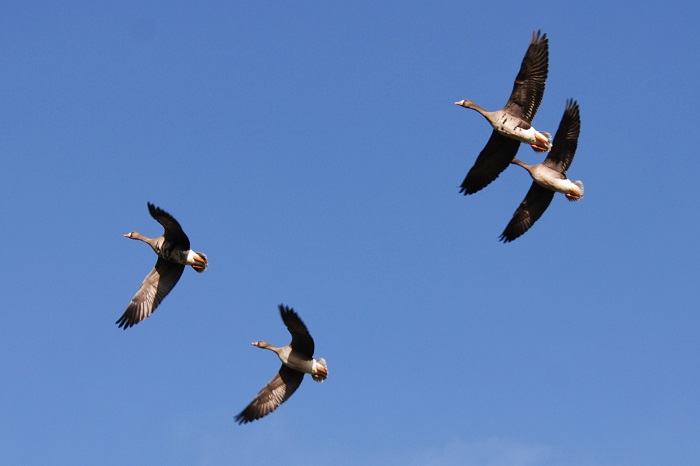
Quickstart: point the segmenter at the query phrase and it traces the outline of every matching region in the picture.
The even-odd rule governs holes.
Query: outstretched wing
[[[293,351],[300,353],[302,355],[311,359],[315,350],[314,341],[305,325],[296,312],[291,308],[290,308],[281,304],[278,307],[283,321],[287,327],[292,336],[291,346]]]
[[[494,130],[486,145],[477,158],[473,166],[469,171],[462,183],[460,191],[465,195],[472,194],[477,192],[485,187],[497,178],[509,165],[517,153],[520,145],[519,141],[512,139],[506,137]]]
[[[116,322],[120,328],[126,329],[140,322],[152,314],[161,302],[175,286],[183,273],[185,266],[181,264],[174,263],[166,260],[159,257],[155,266],[150,273],[146,277],[124,313]]]
[[[528,231],[543,214],[550,204],[554,195],[554,191],[549,190],[533,182],[528,192],[511,219],[499,239],[506,243],[514,240]]]
[[[567,99],[566,108],[554,138],[551,150],[542,164],[557,171],[563,175],[565,175],[573,160],[577,147],[580,130],[580,113],[578,103],[571,99]]]
[[[190,241],[177,220],[167,212],[149,202],[148,205],[149,212],[153,218],[159,222],[164,227],[164,236],[166,241],[176,243],[179,248],[186,250],[190,249]]]
[[[261,418],[267,415],[273,411],[288,399],[297,389],[303,380],[304,373],[291,369],[283,364],[279,371],[267,385],[259,392],[255,398],[242,412],[235,416],[235,420],[240,424],[248,423]]]
[[[504,109],[509,113],[517,116],[531,124],[538,109],[544,94],[546,80],[548,75],[548,37],[539,30],[533,33],[531,42],[521,64],[519,72],[516,77],[511,95]]]

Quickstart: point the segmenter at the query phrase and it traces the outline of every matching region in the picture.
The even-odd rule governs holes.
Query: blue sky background
[[[167,2],[5,2],[0,15],[0,168],[5,266],[0,273],[3,323],[0,327],[0,461],[4,464],[239,464],[576,465],[700,464],[700,370],[697,185],[698,179],[698,5],[694,2],[641,2],[633,10],[608,2],[534,2],[518,2],[276,2],[186,4]],[[534,126],[554,134],[569,96],[580,102],[583,131],[569,177],[585,181],[586,197],[574,205],[559,195],[534,228],[510,245],[496,240],[532,183],[524,170],[513,166],[485,190],[465,199],[457,188],[492,131],[482,116],[452,104],[467,97],[492,110],[505,104],[533,30],[540,28],[550,37],[549,80]],[[202,276],[189,269],[153,316],[125,332],[114,324],[156,260],[148,246],[121,237],[132,229],[153,237],[163,232],[146,209],[149,200],[178,218],[196,249],[209,255],[210,267]],[[290,340],[275,308],[280,302],[294,307],[307,324],[331,373],[324,385],[307,380],[287,403],[264,420],[240,427],[232,419],[280,367],[276,356],[249,345],[260,338],[281,346]],[[542,157],[523,145],[518,157],[534,164]]]

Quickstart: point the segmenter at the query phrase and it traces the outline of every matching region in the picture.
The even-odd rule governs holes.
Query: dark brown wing
[[[159,222],[164,227],[164,236],[167,242],[171,242],[176,244],[178,249],[189,250],[190,248],[190,241],[177,220],[171,215],[165,211],[149,202],[148,205],[149,212],[153,218]]]
[[[548,37],[539,30],[533,33],[532,39],[515,80],[513,89],[509,100],[504,108],[507,112],[531,123],[538,109],[544,94],[546,80],[548,75]]]
[[[312,358],[315,348],[314,341],[305,325],[296,312],[291,308],[290,308],[281,304],[278,307],[283,321],[287,327],[292,337],[291,347],[293,351],[297,352],[310,359]]]
[[[144,280],[140,288],[132,299],[126,310],[116,323],[121,328],[127,329],[143,320],[152,314],[164,298],[169,294],[180,278],[184,270],[185,266],[181,264],[174,263],[158,257],[157,263],[154,268],[147,276]]]
[[[537,183],[533,182],[530,189],[512,217],[499,239],[506,243],[514,240],[529,230],[534,224],[543,214],[550,204],[554,196],[554,192],[540,186]]]
[[[565,176],[566,172],[569,168],[573,160],[577,148],[578,140],[580,133],[580,115],[578,103],[571,99],[567,99],[566,108],[554,138],[551,150],[542,164],[557,171]]]
[[[506,169],[516,155],[520,146],[520,142],[506,137],[502,135],[494,130],[486,145],[477,158],[475,164],[469,171],[462,183],[460,191],[466,195],[475,193],[484,188],[498,177],[502,171]]]
[[[272,412],[289,398],[297,389],[300,385],[304,377],[304,373],[293,370],[283,364],[279,371],[271,381],[259,392],[255,398],[242,412],[235,416],[235,420],[240,424],[248,423],[261,418]]]

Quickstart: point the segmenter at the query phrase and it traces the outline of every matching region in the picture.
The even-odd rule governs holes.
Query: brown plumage
[[[491,136],[462,183],[460,191],[466,195],[478,192],[497,178],[501,172],[505,170],[517,152],[521,142],[529,143],[537,151],[548,151],[551,146],[549,133],[535,130],[531,125],[543,97],[548,71],[548,40],[546,34],[537,31],[533,33],[531,42],[522,62],[509,99],[501,110],[488,112],[470,100],[463,100],[455,104],[476,110],[490,122],[494,129]]]
[[[276,347],[263,341],[252,342],[252,345],[273,351],[277,354],[282,363],[280,370],[260,391],[254,399],[242,412],[235,416],[235,420],[240,424],[248,423],[261,418],[275,410],[291,396],[301,384],[305,373],[311,374],[313,379],[318,382],[325,380],[328,374],[327,366],[323,357],[317,360],[313,358],[314,348],[314,341],[305,325],[294,310],[283,305],[278,306],[281,317],[292,337],[292,342],[284,347]]]
[[[124,235],[125,237],[142,241],[150,245],[158,257],[155,267],[146,277],[124,313],[116,322],[120,328],[126,329],[138,323],[151,315],[180,279],[186,265],[190,265],[199,273],[203,272],[208,264],[206,255],[200,252],[195,252],[190,249],[190,241],[175,218],[163,210],[148,202],[148,207],[150,215],[164,227],[164,234],[156,238],[148,238],[135,231]]]
[[[566,103],[566,108],[555,136],[552,149],[543,163],[532,166],[526,164],[516,158],[511,162],[528,170],[533,178],[533,182],[528,192],[500,237],[502,242],[511,242],[529,230],[548,208],[556,192],[563,192],[569,201],[575,201],[583,197],[583,184],[579,181],[571,181],[567,179],[566,173],[572,163],[577,147],[580,130],[580,115],[578,103],[570,99]]]

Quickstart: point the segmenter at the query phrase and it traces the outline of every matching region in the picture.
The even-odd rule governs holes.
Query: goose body
[[[533,165],[529,165],[514,157],[511,163],[521,166],[527,170],[533,180],[531,187],[502,234],[500,239],[505,242],[510,242],[522,235],[539,219],[548,207],[552,200],[556,191],[562,193],[571,201],[577,201],[583,197],[584,187],[581,181],[572,181],[567,178],[566,173],[572,162],[576,151],[580,130],[580,113],[578,103],[570,99],[567,103],[565,111],[554,139],[553,147],[543,163]]]
[[[324,380],[327,375],[327,371],[321,362],[293,350],[290,345],[279,348],[262,341],[252,343],[253,346],[271,350],[276,353],[281,362],[286,366],[298,372],[309,374],[315,379]]]
[[[142,241],[150,245],[156,254],[160,257],[168,261],[183,265],[189,265],[198,272],[202,273],[207,266],[206,255],[200,252],[196,252],[190,249],[186,250],[179,246],[176,242],[166,241],[165,237],[161,236],[157,238],[149,238],[137,232],[131,232],[124,235],[125,237]]]
[[[565,194],[570,200],[579,200],[583,195],[583,188],[579,185],[565,177],[565,175],[558,171],[541,164],[534,165],[534,166],[526,164],[515,157],[512,163],[516,164],[528,170],[534,182],[544,188],[554,192],[559,192]]]
[[[487,111],[472,101],[468,100],[463,100],[454,103],[457,105],[467,108],[474,109],[487,119],[495,131],[501,135],[514,140],[530,144],[535,151],[541,152],[545,152],[551,149],[551,135],[547,132],[540,132],[533,127],[528,120],[515,114],[507,112],[506,108],[492,112]]]
[[[155,267],[146,277],[124,313],[116,322],[120,328],[129,328],[150,316],[179,280],[187,265],[191,266],[194,270],[200,273],[206,269],[208,262],[205,254],[191,250],[189,239],[175,218],[168,213],[152,204],[148,203],[149,214],[164,227],[164,234],[156,238],[150,238],[134,231],[123,235],[128,238],[143,241],[151,247],[158,257]]]
[[[321,382],[326,379],[328,374],[327,365],[323,358],[313,359],[314,342],[305,325],[294,310],[280,304],[278,308],[282,319],[292,336],[292,341],[289,345],[282,347],[277,347],[261,340],[252,343],[252,345],[275,352],[282,363],[280,370],[257,395],[253,401],[240,413],[234,419],[240,424],[248,423],[261,418],[272,412],[289,398],[299,387],[305,374],[310,374],[314,381]]]
[[[544,131],[538,131],[532,125],[532,121],[540,105],[544,92],[548,71],[548,38],[540,30],[533,33],[531,42],[523,60],[509,99],[502,109],[495,111],[488,111],[470,100],[461,100],[454,104],[475,110],[487,119],[493,128],[492,135],[462,183],[460,191],[466,195],[474,193],[484,188],[498,177],[501,172],[505,170],[518,151],[521,142],[529,144],[537,151],[547,152],[551,149],[551,135]]]

